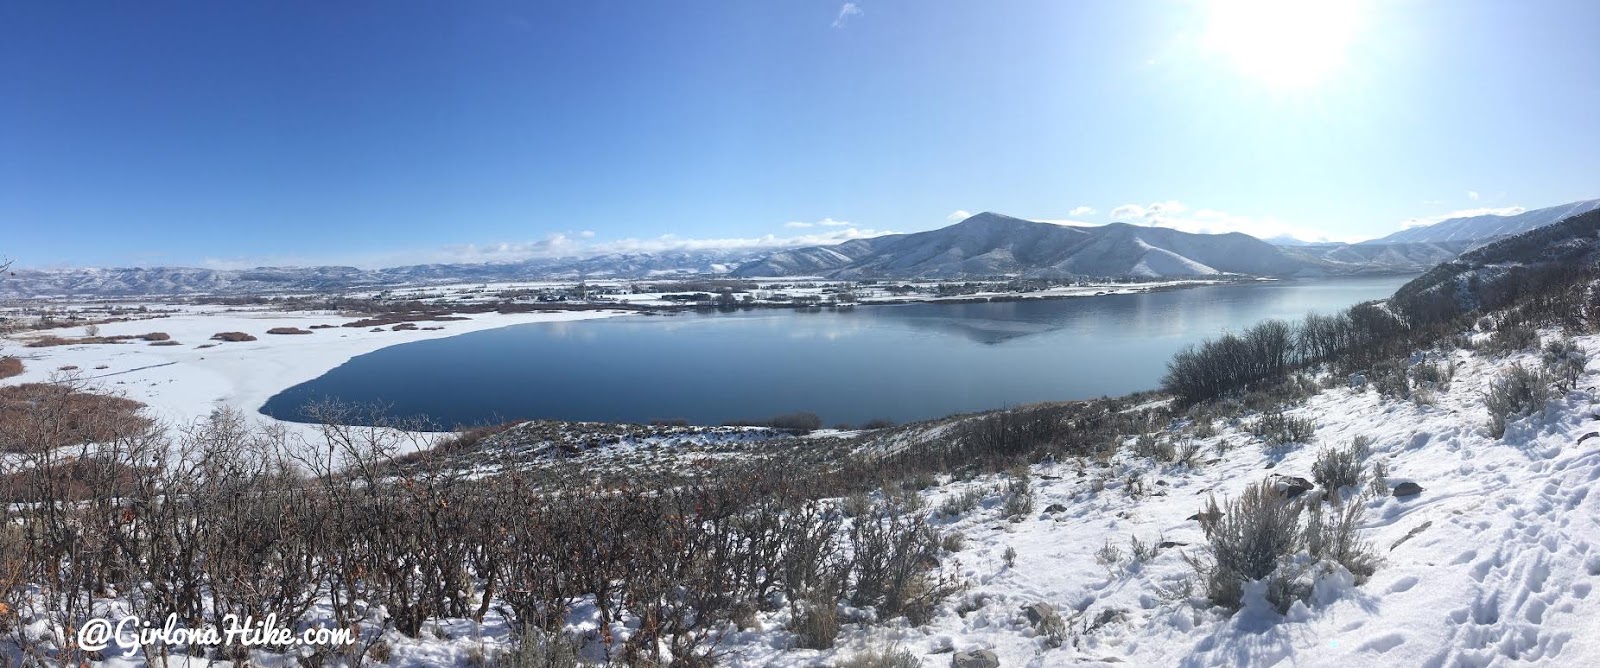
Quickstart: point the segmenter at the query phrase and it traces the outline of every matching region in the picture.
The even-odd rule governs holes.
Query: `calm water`
[[[1358,302],[1390,295],[1408,276],[1216,286],[1146,294],[982,304],[919,304],[859,307],[851,311],[806,313],[784,310],[622,317],[591,321],[527,324],[390,347],[360,357],[270,399],[261,412],[295,420],[306,403],[333,396],[347,402],[383,402],[397,415],[426,415],[444,427],[517,418],[624,421],[683,418],[702,425],[807,410],[831,424],[886,418],[901,422],[1038,401],[1114,395],[1156,387],[1172,354],[1186,345],[1269,318],[1299,318],[1309,311],[1330,312]]]

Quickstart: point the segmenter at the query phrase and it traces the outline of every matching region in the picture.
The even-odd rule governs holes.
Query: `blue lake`
[[[1332,312],[1356,303],[1388,296],[1410,277],[1396,276],[1221,285],[1141,294],[974,304],[908,304],[811,313],[783,309],[625,317],[576,322],[527,324],[399,345],[359,356],[319,377],[273,396],[261,412],[284,419],[303,419],[302,407],[322,399],[385,404],[392,415],[425,416],[444,427],[527,418],[640,422],[682,418],[701,425],[811,410],[829,424],[860,423],[879,417],[901,422],[1049,400],[1080,399],[1156,388],[1171,356],[1187,345],[1270,318],[1299,318],[1308,312]]]

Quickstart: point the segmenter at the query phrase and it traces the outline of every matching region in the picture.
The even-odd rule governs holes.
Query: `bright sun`
[[[1345,62],[1348,49],[1362,26],[1363,13],[1361,0],[1210,0],[1204,41],[1205,47],[1229,57],[1242,72],[1271,86],[1281,88],[1302,88],[1314,85],[1336,72]]]

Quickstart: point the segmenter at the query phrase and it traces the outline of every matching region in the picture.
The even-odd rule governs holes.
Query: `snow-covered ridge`
[[[1482,242],[1497,238],[1516,235],[1600,208],[1600,199],[1591,199],[1532,210],[1510,215],[1489,214],[1449,219],[1434,224],[1406,229],[1375,240],[1361,242],[1366,245],[1398,243]]]
[[[1420,272],[1467,249],[1467,244],[1405,244],[1359,247],[1346,244],[1311,244],[1293,247],[1277,246],[1243,234],[1193,234],[1166,228],[1137,226],[1119,223],[1095,227],[1038,223],[986,211],[944,228],[921,233],[885,236],[837,245],[778,251],[734,269],[732,275],[749,277],[811,275],[850,279],[867,278],[921,279],[1009,275],[1036,277],[1094,276],[1159,278],[1209,276],[1221,273],[1257,276],[1315,276],[1336,274]]]

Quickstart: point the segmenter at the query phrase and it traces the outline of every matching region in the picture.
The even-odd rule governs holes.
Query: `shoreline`
[[[65,379],[76,380],[145,404],[150,417],[170,428],[181,428],[223,406],[237,409],[249,418],[285,428],[292,433],[307,434],[315,425],[275,419],[258,411],[276,393],[317,377],[357,356],[399,344],[441,338],[513,325],[546,322],[572,322],[624,315],[630,311],[605,310],[470,314],[466,319],[419,324],[437,329],[354,328],[337,326],[356,318],[331,312],[253,310],[185,307],[181,314],[98,325],[99,336],[136,335],[163,331],[180,345],[152,346],[141,340],[119,343],[65,345],[37,348],[25,347],[28,341],[51,335],[78,337],[84,332],[76,326],[6,335],[0,356],[17,356],[25,366],[22,374],[0,381],[5,386]],[[311,334],[272,335],[265,332],[275,327],[308,327],[328,323],[336,327],[311,330]],[[210,339],[213,334],[235,331],[255,335],[255,341],[219,342]]]

